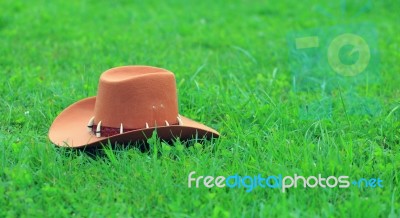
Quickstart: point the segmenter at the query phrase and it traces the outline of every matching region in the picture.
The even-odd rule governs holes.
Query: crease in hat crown
[[[169,125],[179,124],[178,103],[177,98],[175,77],[173,73],[164,69],[146,66],[126,66],[113,68],[104,72],[100,78],[95,106],[93,125],[99,124],[104,127],[118,128],[131,129],[137,129]]]

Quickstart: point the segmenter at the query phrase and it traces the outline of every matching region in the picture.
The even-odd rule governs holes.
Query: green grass
[[[279,217],[400,217],[400,76],[399,1],[374,2],[372,6],[362,8],[363,2],[350,4],[344,12],[340,3],[320,3],[316,1],[292,2],[238,1],[234,3],[206,1],[193,2],[179,1],[160,2],[156,1],[108,3],[104,1],[22,1],[0,0],[0,217],[120,217],[135,216],[162,217],[185,216],[214,217]],[[56,115],[75,101],[96,94],[99,75],[111,67],[137,64],[159,66],[176,73],[181,114],[202,122],[220,131],[222,137],[216,141],[188,147],[180,142],[171,147],[152,139],[149,152],[135,148],[105,148],[97,155],[77,150],[55,148],[47,138],[48,129]],[[288,32],[365,21],[372,22],[378,31],[382,82],[362,90],[364,95],[379,98],[383,111],[377,116],[347,116],[339,95],[335,96],[332,120],[308,121],[299,119],[298,109],[304,99],[292,90],[286,37]],[[351,178],[378,177],[383,180],[384,188],[313,189],[296,188],[283,193],[279,190],[257,188],[248,194],[245,189],[187,188],[187,178],[190,171],[196,171],[197,175],[228,176],[237,173],[241,175],[313,175],[334,176],[347,175]]]

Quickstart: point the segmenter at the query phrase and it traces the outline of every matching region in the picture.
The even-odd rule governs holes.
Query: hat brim
[[[87,123],[94,114],[94,110],[96,97],[91,97],[79,101],[71,105],[59,114],[53,122],[49,131],[49,139],[56,145],[62,147],[70,147],[75,148],[98,145],[102,143],[112,142],[125,143],[145,140],[151,137],[154,130],[157,130],[158,137],[163,140],[169,140],[178,138],[184,140],[194,138],[207,138],[207,139],[219,137],[219,133],[215,130],[202,124],[180,115],[182,121],[182,125],[174,125],[159,127],[153,127],[133,130],[109,137],[97,137],[92,133],[87,131]]]

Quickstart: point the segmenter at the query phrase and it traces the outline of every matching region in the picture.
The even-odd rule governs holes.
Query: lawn
[[[183,1],[27,1],[0,0],[0,217],[261,217],[400,217],[400,211],[400,34],[400,3],[396,1],[367,1],[322,3],[318,1]],[[149,149],[108,145],[92,151],[56,148],[47,137],[50,124],[64,108],[83,98],[96,95],[98,80],[101,73],[110,68],[124,65],[147,65],[165,68],[175,73],[178,91],[180,113],[214,128],[223,135],[218,139],[202,143],[176,141],[170,146],[152,137],[149,141]],[[379,51],[379,66],[376,71],[380,79],[371,83],[360,83],[357,89],[359,94],[377,100],[379,111],[372,113],[352,113],[340,88],[332,92],[330,98],[332,109],[329,117],[302,116],[304,102],[312,101],[318,94],[313,90],[299,92],[294,89],[290,34],[303,31],[358,24],[366,22],[376,30],[377,36],[372,38]],[[249,192],[244,188],[188,187],[188,174],[195,170],[195,176],[263,175],[304,176],[348,176],[352,179],[377,178],[382,180],[383,187],[309,188],[298,187],[285,190],[257,187]]]

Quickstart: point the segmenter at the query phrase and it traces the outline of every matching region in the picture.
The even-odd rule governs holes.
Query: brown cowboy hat
[[[173,73],[164,69],[147,66],[126,66],[109,69],[100,76],[97,96],[84,99],[73,104],[60,113],[51,125],[49,132],[49,138],[56,146],[71,147],[80,147],[97,145],[101,143],[112,142],[124,143],[144,140],[150,137],[155,129],[159,138],[163,140],[201,138],[219,137],[219,133],[213,129],[183,116],[178,113],[178,108],[175,77]]]

